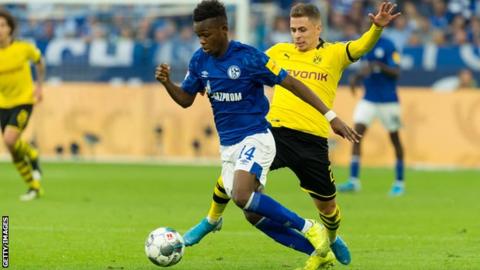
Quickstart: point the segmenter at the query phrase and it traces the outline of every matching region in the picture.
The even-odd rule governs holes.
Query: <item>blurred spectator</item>
[[[404,3],[403,10],[404,8],[403,15],[407,20],[407,24],[409,29],[415,30],[420,29],[423,18],[419,13],[414,3],[408,1]]]
[[[469,42],[472,42],[477,44],[477,46],[480,45],[480,43],[475,43],[479,41],[480,41],[480,18],[476,17],[473,17],[470,22],[469,29],[468,27],[467,33]]]
[[[433,41],[433,36],[430,22],[427,18],[423,17],[421,18],[420,18],[418,22],[419,23],[418,27],[419,26],[417,30],[419,35],[420,35],[421,41],[423,44],[432,43]]]
[[[445,4],[446,3],[442,0],[432,0],[433,8],[433,13],[430,17],[430,19],[431,23],[434,28],[442,29],[446,29],[448,27],[449,21],[447,16],[447,12]]]
[[[269,42],[269,46],[273,45],[273,44],[285,42],[290,42],[291,40],[290,30],[289,23],[289,18],[287,17],[279,16],[275,18],[272,30],[270,34]]]
[[[468,0],[449,0],[448,3],[448,12],[454,15],[458,15],[463,17],[464,18],[468,19],[472,16],[474,4],[474,1]]]
[[[394,22],[393,28],[388,28],[384,30],[384,35],[388,37],[389,39],[393,41],[397,48],[397,49],[401,51],[406,44],[407,44],[409,39],[412,32],[412,29],[410,29],[407,23],[407,20],[405,16],[401,16],[397,18],[396,18]]]
[[[458,84],[457,89],[461,90],[462,89],[470,89],[477,88],[478,85],[475,79],[474,79],[472,71],[468,69],[463,69],[459,72],[458,77]]]
[[[432,43],[437,46],[439,47],[443,47],[447,46],[447,41],[444,32],[441,30],[434,30],[432,33]]]
[[[464,32],[466,27],[466,19],[461,15],[455,15],[457,16],[453,17],[452,23],[449,25],[447,34],[450,38],[451,39],[455,39],[456,34],[461,31]]]
[[[192,29],[191,25],[185,25],[180,28],[179,35],[175,37],[173,41],[172,41],[175,45],[172,52],[174,61],[171,64],[172,68],[181,71],[182,77],[186,71],[186,66],[187,68],[192,54],[199,46]]]
[[[461,29],[456,31],[455,30],[453,37],[453,45],[458,46],[466,45],[468,42],[468,38],[467,33],[465,30]]]
[[[420,32],[418,31],[414,31],[410,36],[410,37],[407,44],[408,44],[409,47],[418,47],[423,46],[422,38]]]
[[[467,69],[461,69],[456,76],[452,76],[443,78],[435,82],[432,87],[434,91],[443,92],[449,92],[457,90],[474,89],[478,87],[478,85],[475,79],[471,70]]]

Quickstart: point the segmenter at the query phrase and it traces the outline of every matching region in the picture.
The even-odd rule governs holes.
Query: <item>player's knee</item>
[[[4,141],[6,146],[10,153],[13,153],[15,149],[15,146],[17,139],[12,137],[6,136],[5,138],[4,136]]]
[[[237,206],[241,208],[243,208],[246,206],[251,195],[251,193],[242,191],[241,191],[236,190],[232,191],[232,199]]]

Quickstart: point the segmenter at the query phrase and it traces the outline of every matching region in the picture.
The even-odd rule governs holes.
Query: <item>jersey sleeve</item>
[[[335,43],[328,47],[331,52],[332,55],[336,55],[336,59],[339,61],[336,61],[337,66],[336,67],[337,69],[342,70],[352,63],[358,59],[353,59],[349,54],[348,48],[349,44],[348,43],[338,42],[340,43]]]
[[[34,45],[29,43],[26,43],[26,47],[27,55],[28,60],[33,61],[31,62],[37,63],[40,61],[41,57],[41,53],[39,49]]]
[[[276,84],[280,84],[284,80],[288,74],[285,70],[280,67],[275,61],[264,53],[256,49],[252,49],[252,52],[247,55],[244,60],[248,71],[252,79],[264,85],[272,86]]]
[[[192,95],[194,95],[199,92],[203,91],[203,85],[201,80],[197,72],[198,58],[197,59],[194,54],[194,56],[190,61],[188,70],[186,75],[181,85],[181,88],[188,93]]]

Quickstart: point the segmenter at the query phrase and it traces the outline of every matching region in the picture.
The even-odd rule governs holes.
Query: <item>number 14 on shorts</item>
[[[247,149],[249,150],[245,150],[247,147],[247,145],[244,145],[240,153],[238,158],[241,159],[243,155],[247,160],[251,161],[253,159],[256,148],[255,147],[251,147]]]

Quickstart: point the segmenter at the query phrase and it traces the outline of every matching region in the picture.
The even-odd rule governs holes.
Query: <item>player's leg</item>
[[[298,231],[283,225],[274,221],[270,219],[248,211],[243,210],[244,214],[246,218],[251,224],[271,238],[275,241],[289,248],[292,248],[300,252],[310,255],[316,250],[309,241],[300,233]],[[263,192],[263,188],[260,186],[257,191],[259,192]]]
[[[350,264],[351,260],[351,255],[348,247],[344,241],[337,233],[341,220],[341,212],[339,207],[336,203],[335,198],[327,201],[318,199],[313,197],[312,198],[319,212],[320,219],[327,230],[331,248],[337,260],[341,263],[345,265]]]
[[[395,170],[396,179],[389,194],[393,196],[398,196],[403,195],[405,191],[404,174],[404,159],[403,148],[398,131],[389,133],[391,141],[394,147],[396,159]]]
[[[190,246],[198,243],[205,236],[209,233],[217,231],[221,229],[222,223],[222,215],[230,199],[226,193],[223,184],[221,175],[217,180],[214,189],[211,204],[207,216],[203,219],[196,225],[188,230],[184,235],[185,245]]]
[[[325,138],[325,141],[321,143],[313,141],[309,143],[311,149],[307,149],[306,145],[302,147],[300,144],[296,149],[304,149],[303,153],[303,157],[297,164],[293,161],[288,164],[297,176],[300,182],[301,188],[309,194],[318,210],[319,216],[326,230],[331,248],[336,257],[339,262],[346,265],[351,262],[351,256],[348,247],[341,237],[337,233],[341,220],[341,212],[336,202],[336,190],[328,156],[328,145]]]
[[[224,211],[224,210],[230,199],[226,193],[221,175],[217,180],[214,188],[212,201],[211,202],[207,217],[203,219],[197,224],[186,232],[184,236],[185,244],[186,246],[190,246],[200,242],[201,239],[209,233],[221,229],[222,221],[221,217]],[[273,223],[263,221],[259,227],[255,225],[260,221],[261,217],[253,213],[247,212],[244,213],[249,213],[249,215],[246,214],[247,220],[252,224],[279,243],[283,241],[278,241],[276,237],[278,229],[269,225]],[[283,167],[285,166],[282,157],[277,153],[270,168],[272,170]],[[287,228],[284,225],[277,224],[283,228]],[[278,140],[275,140],[275,142],[278,149]],[[272,130],[273,135],[275,136],[274,130]],[[308,241],[303,237],[304,240]]]
[[[361,146],[362,138],[360,138],[358,143],[353,143],[352,148],[352,154],[350,164],[350,175],[348,181],[338,185],[338,189],[340,192],[344,192],[359,191],[361,188],[360,176],[361,160]],[[367,130],[366,124],[356,123],[354,128],[357,133],[363,137]]]
[[[29,144],[25,141],[21,139],[21,135],[28,122],[32,108],[31,104],[26,106],[20,106],[1,113],[8,113],[8,117],[1,117],[4,121],[2,123],[3,139],[7,148],[11,155],[13,163],[23,179],[29,187],[27,193],[21,196],[21,200],[28,201],[39,197],[41,190],[40,175],[34,173],[32,166],[29,161],[29,156],[38,156],[38,152]]]
[[[361,187],[360,180],[361,156],[361,138],[359,143],[354,143],[352,147],[352,155],[350,165],[350,174],[349,179],[345,182],[338,185],[338,191],[343,192],[359,191]],[[377,109],[374,103],[365,100],[361,100],[357,105],[355,109],[353,117],[355,125],[354,128],[362,137],[366,134],[368,127],[375,117],[377,113]]]
[[[258,214],[274,221],[303,233],[307,239],[311,242],[320,256],[325,257],[329,251],[328,240],[325,234],[325,230],[318,222],[311,220],[306,220],[263,193],[257,191],[259,184],[265,185],[267,172],[273,160],[275,153],[275,143],[270,132],[247,137],[230,156],[230,160],[234,163],[233,177],[229,177],[222,169],[222,175],[227,193],[230,193],[232,199],[236,205],[244,210]],[[225,170],[228,166],[222,166]]]
[[[403,149],[398,130],[401,128],[400,107],[399,102],[388,103],[379,105],[379,117],[384,127],[388,130],[390,139],[394,147],[396,159],[395,168],[395,172],[396,178],[393,184],[389,194],[392,196],[399,196],[403,195],[405,191],[404,176],[404,154]]]

